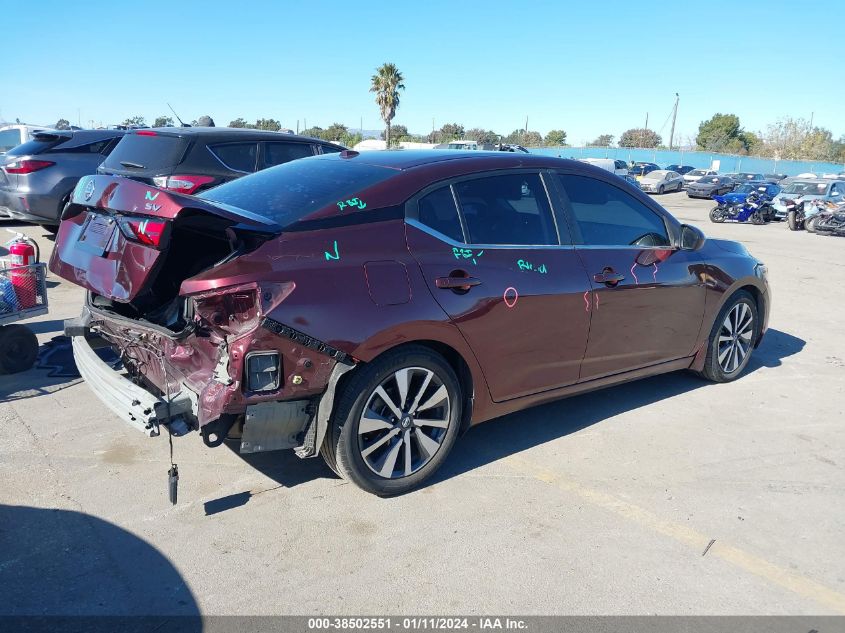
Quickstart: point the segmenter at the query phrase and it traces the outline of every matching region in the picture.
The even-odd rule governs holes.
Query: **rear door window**
[[[231,143],[229,144],[213,145],[208,148],[217,158],[221,162],[228,168],[232,170],[248,173],[253,173],[256,169],[256,164],[258,147],[258,143]]]
[[[627,192],[600,180],[587,177],[561,174],[558,177],[566,195],[570,212],[585,244],[597,246],[626,246],[630,245],[649,246],[668,246],[670,242],[667,229],[663,218]]]
[[[264,167],[270,167],[314,155],[312,144],[288,142],[269,142],[264,144]]]
[[[451,189],[448,185],[430,193],[421,198],[418,203],[418,218],[419,222],[439,233],[458,242],[464,242],[464,237],[457,209]]]
[[[323,154],[338,153],[344,151],[343,148],[333,146],[325,145],[320,145]]]
[[[454,186],[466,227],[468,243],[477,244],[525,245],[548,245],[559,244],[545,189],[538,173],[499,175],[458,182]]]

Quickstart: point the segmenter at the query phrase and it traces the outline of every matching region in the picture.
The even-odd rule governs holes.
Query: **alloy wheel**
[[[718,361],[721,368],[726,374],[732,374],[742,367],[751,349],[754,327],[753,314],[748,304],[744,302],[738,302],[727,314],[721,327],[718,338]]]
[[[358,430],[358,445],[361,457],[369,469],[382,477],[393,479],[409,476],[424,467],[435,455],[441,447],[451,420],[451,403],[448,388],[433,370],[421,367],[406,367],[398,370],[383,380],[370,394],[359,421]]]

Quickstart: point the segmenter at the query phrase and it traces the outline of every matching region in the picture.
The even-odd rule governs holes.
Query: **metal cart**
[[[34,333],[28,327],[14,322],[48,313],[48,305],[46,283],[46,263],[39,263],[22,266],[13,266],[7,260],[0,260],[0,374],[22,372],[33,366],[38,354],[38,341]]]

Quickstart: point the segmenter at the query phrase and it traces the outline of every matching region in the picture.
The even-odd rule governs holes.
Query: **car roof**
[[[540,168],[578,165],[580,169],[590,164],[546,155],[479,150],[471,151],[423,149],[425,150],[381,150],[361,152],[347,151],[336,154],[325,154],[307,160],[351,160],[357,163],[403,170],[450,161],[470,161],[478,165],[478,169],[505,169],[519,167],[531,167]]]
[[[201,127],[167,127],[134,129],[128,130],[127,134],[145,135],[145,133],[153,132],[157,134],[184,137],[208,137],[217,140],[237,140],[242,139],[249,140],[254,139],[259,140],[270,139],[294,142],[298,141],[302,142],[331,143],[320,139],[288,133],[266,130],[260,130],[249,128]]]

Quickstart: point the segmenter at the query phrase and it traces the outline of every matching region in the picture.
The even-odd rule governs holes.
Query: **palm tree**
[[[390,143],[391,122],[400,103],[399,90],[404,90],[403,76],[394,63],[386,63],[376,69],[376,74],[372,76],[370,91],[376,93],[376,101],[380,109],[381,116],[386,125],[385,139],[388,150]]]

